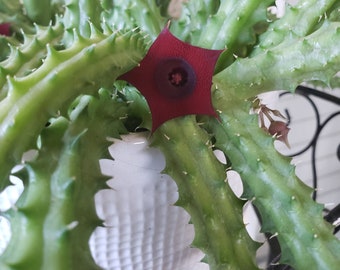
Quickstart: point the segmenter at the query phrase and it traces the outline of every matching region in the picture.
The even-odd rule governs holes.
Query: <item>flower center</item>
[[[185,60],[181,58],[166,58],[160,62],[157,66],[154,78],[160,93],[168,97],[175,98],[181,98],[191,94],[194,91],[196,83],[196,76],[194,71],[190,64]]]
[[[183,86],[187,83],[188,75],[184,68],[175,68],[169,73],[168,78],[171,84],[178,87],[179,86]]]

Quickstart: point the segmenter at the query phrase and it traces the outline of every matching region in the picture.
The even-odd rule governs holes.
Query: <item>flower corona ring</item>
[[[182,116],[195,114],[198,115],[209,115],[218,117],[212,105],[211,95],[212,78],[217,59],[224,50],[211,50],[193,46],[180,40],[170,33],[168,24],[159,35],[152,45],[140,64],[118,78],[127,81],[138,89],[145,98],[150,108],[152,116],[152,133],[161,125],[168,120]]]

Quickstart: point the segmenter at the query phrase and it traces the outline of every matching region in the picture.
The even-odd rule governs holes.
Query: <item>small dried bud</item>
[[[290,129],[285,122],[279,121],[272,121],[268,129],[268,131],[271,135],[275,136],[278,140],[283,142],[284,143],[290,148],[290,146],[288,140],[288,133]]]

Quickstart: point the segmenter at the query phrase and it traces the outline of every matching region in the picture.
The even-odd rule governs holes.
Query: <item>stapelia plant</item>
[[[21,170],[16,173],[24,182],[25,190],[14,207],[2,214],[10,220],[12,231],[10,243],[0,258],[0,269],[8,270],[21,269],[97,269],[89,251],[88,238],[95,227],[101,224],[96,216],[93,197],[96,192],[105,187],[106,178],[100,174],[99,159],[108,157],[108,137],[115,137],[140,127],[153,131],[150,138],[152,145],[161,149],[165,155],[167,164],[164,172],[173,177],[179,187],[179,199],[176,204],[189,212],[195,228],[195,238],[193,244],[206,254],[205,260],[212,269],[256,269],[255,253],[258,246],[248,235],[242,220],[242,208],[247,199],[257,207],[262,221],[262,231],[275,235],[279,241],[282,253],[280,262],[288,264],[297,269],[337,269],[340,263],[340,242],[332,234],[331,225],[325,223],[322,216],[322,206],[311,200],[311,190],[296,177],[290,159],[279,154],[272,145],[276,138],[260,127],[257,115],[249,113],[258,94],[279,89],[293,90],[302,82],[320,81],[330,86],[338,86],[334,76],[340,69],[340,21],[338,0],[300,0],[296,6],[287,6],[285,15],[280,19],[269,16],[268,9],[275,1],[263,0],[191,0],[184,3],[181,17],[171,20],[171,26],[166,27],[170,18],[166,11],[170,0],[96,0],[12,1],[0,0],[1,45],[0,52],[0,144],[0,190],[9,185],[9,178],[15,165],[21,164]],[[244,187],[243,201],[236,197],[225,180],[226,170],[230,167],[241,175]],[[36,149],[37,158],[22,164],[22,154],[29,149]],[[219,162],[213,153],[214,149],[222,150],[230,164],[226,165]],[[138,88],[140,92],[127,83],[117,82],[117,78],[126,80]],[[175,103],[177,107],[175,114],[171,109]],[[147,104],[150,104],[152,124]]]

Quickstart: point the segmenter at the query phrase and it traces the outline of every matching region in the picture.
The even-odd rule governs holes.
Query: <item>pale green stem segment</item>
[[[331,9],[336,0],[326,0],[322,1],[318,0],[300,0],[296,5],[292,6],[287,5],[285,11],[285,15],[280,19],[272,23],[267,31],[259,37],[259,45],[251,53],[252,56],[256,55],[264,51],[274,47],[284,42],[286,43],[306,36],[315,31],[318,24],[327,18],[327,11]]]
[[[214,103],[220,114],[220,121],[211,121],[207,124],[209,131],[214,134],[216,141],[216,147],[226,153],[232,164],[232,168],[240,174],[244,184],[244,197],[252,202],[258,209],[262,218],[262,231],[277,235],[282,251],[281,262],[292,265],[296,269],[337,269],[340,262],[340,241],[332,233],[331,226],[323,220],[322,212],[323,206],[316,203],[311,199],[311,189],[301,182],[295,174],[295,167],[290,164],[290,158],[283,156],[277,152],[273,145],[274,139],[263,132],[259,127],[257,116],[249,114],[251,107],[251,102],[241,100],[217,88],[214,92]]]
[[[50,22],[52,14],[51,0],[23,0],[23,5],[27,14],[28,17],[34,22],[40,25],[48,25]]]
[[[2,100],[0,104],[0,191],[4,186],[9,172],[15,163],[20,162],[22,153],[31,147],[35,149],[37,137],[50,117],[58,114],[72,102],[79,94],[92,93],[101,86],[112,85],[118,76],[134,66],[145,54],[147,45],[144,38],[141,34],[133,32],[122,33],[114,33],[109,36],[103,35],[93,27],[91,37],[87,39],[75,34],[75,42],[69,49],[58,51],[48,46],[48,54],[43,64],[34,72],[24,78],[7,77],[9,88],[7,97]]]
[[[214,77],[214,83],[220,88],[241,100],[252,97],[264,92],[276,90],[287,90],[294,91],[297,85],[302,82],[311,81],[321,81],[327,85],[336,72],[340,70],[340,37],[340,23],[336,22],[325,22],[322,27],[313,33],[306,37],[292,41],[284,42],[278,46],[274,47],[252,57],[237,59],[234,63]]]
[[[63,21],[66,29],[63,42],[67,47],[72,45],[74,37],[73,32],[74,29],[77,29],[81,36],[88,38],[91,36],[92,31],[89,22],[91,22],[97,29],[101,29],[102,12],[102,8],[99,0],[65,0],[65,11],[63,15]]]
[[[87,270],[100,269],[93,260],[88,243],[90,235],[96,227],[102,225],[96,214],[94,200],[94,195],[99,189],[104,188],[107,178],[102,176],[99,165],[99,159],[109,157],[107,149],[110,143],[106,136],[116,137],[121,132],[126,132],[120,119],[126,116],[126,104],[111,97],[111,93],[101,89],[98,98],[83,96],[69,115],[70,121],[63,117],[52,120],[50,125],[41,132],[41,146],[39,150],[37,159],[26,164],[24,170],[25,174],[21,173],[20,177],[26,183],[24,192],[14,207],[4,215],[10,219],[12,227],[12,236],[8,247],[0,257],[0,269],[5,270],[25,270],[29,269],[40,270],[82,269]]]
[[[242,208],[245,203],[236,197],[226,181],[226,173],[225,166],[217,160],[213,152],[209,136],[197,124],[191,115],[183,118],[172,120],[164,124],[154,135],[152,144],[161,149],[166,158],[166,167],[163,173],[170,174],[178,185],[179,199],[175,204],[184,208],[190,215],[195,228],[195,238],[193,244],[207,254],[204,260],[208,263],[211,269],[257,269],[255,262],[255,252],[258,245],[251,240],[245,228],[242,216]]]
[[[148,34],[153,41],[165,26],[166,28],[167,21],[168,19],[162,16],[160,12],[160,8],[156,5],[156,0],[138,0],[138,2],[134,0],[115,0],[114,3],[110,0],[106,1],[103,1],[104,9],[103,14],[104,22],[112,27],[112,28],[120,30],[123,29],[130,29],[137,28]]]
[[[51,192],[50,187],[50,182],[51,174],[57,165],[62,147],[62,142],[60,141],[66,128],[65,121],[58,121],[42,133],[41,137],[43,145],[48,144],[49,147],[40,152],[39,158],[32,164],[26,164],[24,169],[18,175],[24,182],[25,188],[21,196],[15,205],[6,213],[1,214],[9,219],[12,233],[10,241],[5,251],[0,257],[0,269],[6,270],[21,269],[27,269],[28,264],[33,269],[40,269],[41,265],[41,255],[45,247],[43,236],[44,225],[44,220],[49,210]]]
[[[42,58],[46,55],[47,51],[47,45],[52,46],[56,45],[60,40],[64,32],[64,27],[59,21],[53,26],[44,27],[36,26],[36,35],[32,36],[28,34],[24,35],[24,40],[23,44],[18,47],[11,46],[11,53],[6,60],[0,62],[0,101],[5,98],[8,92],[8,84],[6,85],[7,76],[23,77],[28,75],[31,72],[38,68],[41,64]]]

